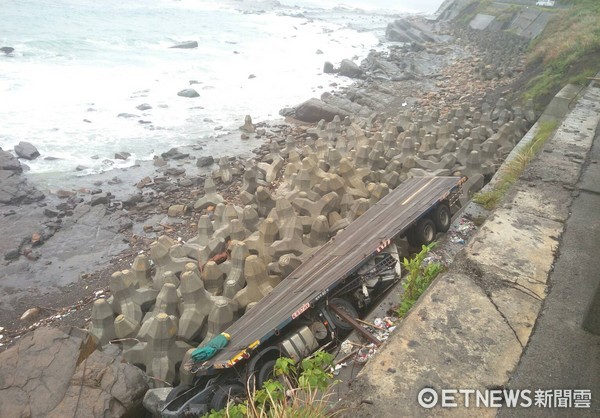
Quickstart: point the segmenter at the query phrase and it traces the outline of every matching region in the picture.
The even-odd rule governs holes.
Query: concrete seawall
[[[505,387],[514,372],[529,341],[549,289],[548,277],[552,271],[580,176],[600,120],[600,85],[594,83],[578,95],[579,90],[569,86],[563,90],[540,121],[554,118],[561,122],[554,135],[509,192],[502,205],[493,212],[467,246],[457,257],[448,272],[434,282],[384,345],[358,376],[345,400],[341,402],[342,416],[380,417],[397,416],[495,416],[499,408],[464,408],[464,396],[457,394],[455,408],[442,408],[438,405],[426,410],[417,402],[419,391],[429,387],[439,394],[444,389],[484,390]],[[539,121],[522,140],[525,144],[539,129]],[[558,111],[562,107],[564,118]]]

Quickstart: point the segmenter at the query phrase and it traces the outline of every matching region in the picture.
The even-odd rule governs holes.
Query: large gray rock
[[[322,119],[330,122],[337,114],[342,119],[349,115],[347,112],[339,108],[327,104],[321,100],[314,98],[312,98],[296,107],[295,115],[294,117],[300,121],[314,123],[318,122]]]
[[[176,148],[171,148],[170,150],[161,154],[161,157],[166,160],[168,159],[177,160],[181,159],[188,158],[190,154],[188,153],[182,153]]]
[[[20,141],[19,144],[14,147],[15,153],[20,157],[28,160],[32,160],[40,156],[40,154],[35,146],[28,142]]]
[[[130,414],[141,413],[143,397],[148,388],[143,372],[134,366],[123,362],[117,347],[111,345],[105,352],[95,351],[95,342],[86,331],[73,327],[68,327],[63,329],[43,327],[21,338],[16,346],[0,354],[0,416],[5,417],[120,417]]]
[[[205,167],[210,166],[214,164],[214,157],[210,156],[203,156],[199,157],[196,163],[197,166],[200,167]]]
[[[345,59],[340,62],[339,74],[351,78],[363,78],[364,74],[363,70],[354,62],[348,59]]]
[[[0,47],[0,51],[8,55],[9,54],[11,54],[14,50],[14,48],[13,47],[9,47],[5,46],[6,47]]]
[[[151,389],[147,391],[144,397],[143,401],[143,405],[145,410],[152,414],[153,417],[161,417],[161,411],[166,403],[166,399],[169,394],[174,388],[169,387],[167,388],[161,388]]]
[[[337,73],[339,71],[335,69],[333,64],[331,62],[327,61],[324,64],[323,71],[324,73],[329,74]]]
[[[196,90],[189,88],[190,89],[185,89],[178,92],[177,95],[182,97],[193,98],[198,97],[200,96],[198,92]]]
[[[6,170],[21,173],[22,169],[20,162],[10,153],[6,151],[0,150],[0,170]]]
[[[0,170],[0,203],[5,204],[27,204],[42,200],[46,196],[34,187],[28,184],[25,177],[16,171],[6,170]]]
[[[198,46],[198,42],[196,41],[187,41],[171,46],[170,48],[188,49],[197,48]]]

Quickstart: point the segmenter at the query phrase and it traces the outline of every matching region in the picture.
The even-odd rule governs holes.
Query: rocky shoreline
[[[0,282],[5,295],[0,301],[0,324],[4,329],[1,350],[9,346],[12,339],[61,312],[60,323],[82,326],[89,317],[90,305],[70,309],[106,287],[111,273],[129,267],[135,255],[147,250],[151,242],[163,233],[183,242],[195,235],[197,221],[202,212],[192,210],[193,203],[203,192],[203,182],[218,165],[208,159],[196,159],[194,152],[204,145],[198,144],[163,154],[162,158],[130,168],[107,173],[81,181],[79,188],[59,190],[44,197],[19,170],[19,161],[3,150],[2,169],[4,191],[9,178],[13,188],[9,193],[16,197],[5,203],[2,213],[1,233],[12,238],[2,244],[4,276]],[[479,106],[485,102],[493,106],[523,70],[523,53],[526,42],[510,35],[494,36],[494,43],[488,33],[454,28],[445,22],[430,22],[418,17],[391,22],[387,30],[389,39],[408,41],[403,36],[409,32],[413,39],[403,44],[391,41],[387,53],[373,53],[348,74],[357,78],[354,84],[333,94],[327,92],[318,100],[312,99],[293,109],[281,109],[286,122],[263,122],[254,124],[254,132],[239,132],[217,140],[233,142],[250,137],[259,144],[252,159],[259,162],[269,151],[269,142],[283,146],[290,136],[301,147],[315,121],[331,117],[330,112],[362,118],[374,132],[385,120],[408,110],[422,112],[435,109],[442,114],[460,105]],[[227,202],[236,203],[244,169],[249,160],[233,156],[227,160],[232,168],[232,182],[227,184],[217,179],[217,191],[222,193]],[[37,314],[24,321],[18,319],[30,308],[37,308]],[[182,211],[177,216],[168,216],[169,209],[176,206]],[[31,282],[23,280],[24,274],[34,278]]]
[[[60,190],[39,192],[11,154],[1,150],[2,190],[12,197],[2,208],[1,233],[12,238],[1,242],[2,265],[0,309],[0,352],[16,344],[29,346],[32,340],[43,344],[45,325],[90,327],[96,345],[112,341],[119,320],[119,334],[136,328],[127,318],[134,318],[149,341],[155,341],[155,328],[172,319],[164,313],[177,305],[176,288],[180,278],[190,282],[197,272],[188,269],[190,252],[196,247],[198,260],[215,252],[225,232],[236,232],[232,262],[227,265],[227,281],[246,262],[253,266],[246,274],[247,281],[267,278],[257,255],[249,255],[246,245],[265,245],[270,225],[279,228],[281,250],[268,268],[279,269],[279,278],[269,270],[269,283],[261,283],[260,295],[312,250],[405,178],[416,175],[469,175],[472,181],[463,198],[467,201],[469,188],[477,191],[536,117],[531,107],[512,106],[505,99],[524,70],[525,40],[506,34],[489,34],[417,17],[390,22],[387,32],[390,41],[387,52],[373,52],[359,65],[347,61],[338,68],[328,64],[325,68],[355,77],[354,85],[281,111],[284,121],[246,121],[238,132],[216,140],[228,142],[233,150],[239,141],[256,141],[253,154],[212,159],[199,157],[198,151],[208,143],[176,148],[149,162],[87,178]],[[172,373],[188,348],[224,323],[212,321],[206,312],[209,322],[169,346],[169,366],[156,375],[147,369],[148,382],[126,366],[115,371],[136,380],[138,389],[126,403],[133,405],[147,388],[173,384],[185,378]],[[202,273],[211,308],[218,306],[226,311],[234,305],[246,307],[256,301],[237,288],[212,289],[210,280],[223,281],[223,272]],[[147,362],[148,341],[124,346],[125,359],[134,364]],[[66,396],[56,411],[67,408],[73,400]],[[81,344],[90,349],[86,338],[71,330]],[[147,282],[150,270],[154,268],[151,287]],[[129,279],[132,289],[120,286]],[[303,249],[288,248],[292,241]],[[261,249],[253,248],[255,254],[262,257]],[[40,327],[39,334],[25,334]],[[100,364],[111,360],[93,358]],[[80,363],[68,365],[79,370]],[[164,308],[150,308],[153,303]]]

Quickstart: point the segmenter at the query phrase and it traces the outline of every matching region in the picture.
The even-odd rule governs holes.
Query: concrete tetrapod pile
[[[492,175],[499,163],[520,139],[536,117],[530,103],[525,109],[511,108],[502,98],[494,108],[486,104],[479,109],[462,107],[451,112],[442,120],[437,112],[424,113],[405,111],[396,118],[387,120],[380,131],[375,131],[370,122],[334,119],[328,123],[324,121],[307,130],[308,138],[301,149],[291,136],[282,148],[272,141],[269,154],[259,162],[245,170],[239,197],[244,207],[228,204],[216,191],[213,179],[206,178],[204,195],[197,200],[193,209],[200,211],[214,205],[213,211],[200,217],[196,236],[182,244],[164,235],[151,244],[149,255],[138,255],[130,270],[114,272],[110,281],[111,298],[94,301],[90,331],[101,346],[115,340],[123,345],[125,359],[143,369],[152,378],[155,387],[191,382],[192,376],[183,367],[194,348],[223,331],[267,294],[308,256],[406,179],[415,176],[468,175],[469,179],[463,186],[462,205],[484,185],[484,178]],[[223,157],[212,177],[224,182],[230,181],[232,169]],[[220,264],[210,259],[227,249],[231,251],[228,259]],[[282,181],[276,192],[269,191],[268,185],[282,177]]]

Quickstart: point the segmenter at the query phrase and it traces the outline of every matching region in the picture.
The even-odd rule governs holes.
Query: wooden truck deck
[[[225,331],[232,337],[229,345],[202,366],[199,372],[231,367],[249,353],[281,331],[292,321],[324,297],[345,279],[356,271],[370,257],[386,248],[394,238],[403,233],[440,201],[445,199],[462,184],[465,178],[453,177],[421,177],[409,179],[391,192],[322,247],[279,284],[270,294],[265,297]]]

